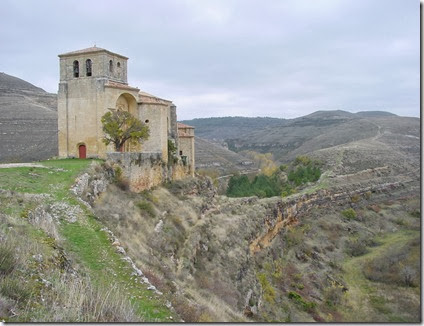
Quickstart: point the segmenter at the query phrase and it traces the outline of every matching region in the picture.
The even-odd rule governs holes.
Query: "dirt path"
[[[49,168],[45,166],[40,164],[34,163],[7,163],[5,164],[0,164],[0,168],[8,168],[25,167],[32,167],[45,168]]]

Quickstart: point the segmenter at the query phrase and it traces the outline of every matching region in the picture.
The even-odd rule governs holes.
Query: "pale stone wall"
[[[181,164],[177,164],[169,167],[163,160],[161,154],[157,153],[125,153],[113,152],[111,153],[107,153],[107,160],[113,164],[118,166],[122,169],[123,177],[129,181],[131,191],[138,192],[154,187],[168,181],[181,179],[187,175],[187,169]]]
[[[139,105],[139,119],[148,125],[150,130],[150,137],[145,141],[143,143],[141,147],[143,152],[153,152],[160,153],[164,161],[167,162],[168,160],[168,135],[167,118],[168,114],[169,106],[162,104],[157,104],[143,103]]]
[[[138,90],[122,89],[115,87],[105,87],[105,81],[100,79],[86,77],[85,79],[76,78],[65,82],[61,82],[59,87],[58,104],[59,153],[60,157],[78,157],[78,148],[79,144],[85,144],[87,149],[87,157],[99,157],[104,158],[106,150],[114,150],[112,145],[106,146],[102,140],[103,136],[101,117],[110,109],[115,109],[118,104],[123,104],[122,99],[127,102],[126,109],[135,115],[137,111],[137,106],[136,99]]]
[[[78,157],[78,144],[85,144],[87,148],[87,152],[88,156],[97,156],[99,152],[99,145],[98,141],[99,137],[98,131],[99,111],[99,101],[104,97],[98,95],[96,80],[91,78],[87,78],[83,80],[72,80],[60,83],[58,99],[58,118],[59,140],[59,156]]]
[[[179,137],[179,143],[178,149],[179,153],[177,153],[181,156],[187,156],[187,164],[191,175],[194,176],[195,165],[194,150],[194,137]]]

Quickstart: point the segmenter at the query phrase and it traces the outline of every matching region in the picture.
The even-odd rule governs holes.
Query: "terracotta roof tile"
[[[110,51],[99,47],[93,46],[95,47],[91,47],[84,49],[73,51],[58,55],[60,56],[58,57],[65,56],[70,56],[75,55],[88,53],[105,52],[110,53],[110,54],[119,56],[123,58],[128,59],[128,58],[124,56]]]
[[[195,127],[191,126],[178,122],[177,124],[177,128],[186,129],[195,129]]]
[[[105,83],[105,87],[109,87],[125,89],[138,91],[139,89],[135,87],[130,86],[126,84],[116,82],[108,81]]]
[[[144,91],[140,91],[139,94],[139,98],[140,102],[145,103],[157,104],[161,104],[168,105],[172,103],[172,101],[166,100],[145,92]]]

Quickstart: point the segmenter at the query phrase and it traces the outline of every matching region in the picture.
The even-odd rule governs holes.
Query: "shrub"
[[[357,214],[356,214],[355,210],[351,209],[353,208],[349,208],[345,210],[344,210],[341,212],[343,216],[349,219],[353,219],[356,218]]]
[[[129,181],[123,176],[123,172],[120,166],[115,166],[114,171],[114,180],[117,187],[124,191],[128,191],[130,187]]]
[[[7,275],[11,273],[16,267],[17,265],[17,261],[15,257],[14,256],[14,252],[12,247],[9,243],[5,242],[6,243],[0,243],[0,275]]]
[[[28,287],[25,283],[18,279],[9,277],[5,277],[0,280],[0,293],[4,296],[19,302],[24,302],[28,300],[31,295],[31,293]]]
[[[136,205],[139,209],[145,212],[152,217],[155,217],[156,215],[156,213],[154,207],[150,202],[146,201],[141,201],[136,204]]]
[[[349,255],[354,256],[354,257],[363,255],[367,253],[369,251],[368,250],[364,242],[365,241],[363,241],[356,239],[354,240],[348,240],[346,243],[346,251]]]
[[[368,206],[368,208],[375,212],[375,213],[379,213],[381,210],[381,208],[377,205],[376,204]]]
[[[295,227],[288,230],[285,235],[285,240],[288,246],[291,247],[296,246],[300,244],[304,241],[304,233],[302,228],[298,227]]]
[[[265,274],[263,273],[258,273],[257,278],[263,290],[263,294],[264,300],[268,302],[269,303],[275,303],[275,300],[276,294],[275,290],[271,285],[267,279]]]
[[[294,301],[294,302],[302,307],[302,309],[308,312],[312,312],[315,309],[316,305],[314,302],[310,302],[305,300],[301,295],[294,291],[290,291],[289,293],[288,291],[288,298]]]
[[[172,300],[172,304],[175,310],[182,319],[186,322],[192,323],[198,321],[200,317],[201,313],[198,309],[189,303],[185,298],[179,297],[174,297]]]
[[[246,175],[236,175],[230,178],[227,189],[226,195],[230,197],[236,197],[257,196],[259,197],[286,196],[290,195],[295,192],[295,187],[311,182],[317,181],[321,175],[320,163],[312,160],[306,157],[301,157],[294,163],[292,163],[290,168],[284,164],[278,168],[263,169],[262,174],[257,175],[251,182]],[[281,171],[288,171],[287,183],[282,176]]]
[[[142,321],[140,317],[136,316],[133,304],[128,299],[126,295],[120,291],[113,285],[105,287],[92,284],[89,279],[68,277],[66,274],[60,277],[51,279],[52,283],[52,288],[49,295],[45,297],[45,311],[43,311],[42,320],[46,322],[89,322],[96,323],[103,322],[107,323],[114,322],[138,322]]]
[[[359,202],[360,198],[360,195],[358,194],[354,194],[351,198],[352,203],[355,203]]]
[[[362,271],[365,277],[371,281],[408,286],[419,286],[420,274],[420,241],[416,242],[413,240],[404,246],[387,252],[381,256],[367,261],[363,266]]]
[[[302,165],[307,165],[311,163],[311,159],[308,156],[304,155],[300,155],[296,157],[295,161],[295,165],[304,164]]]
[[[420,218],[421,216],[420,210],[418,209],[419,210],[415,210],[411,212],[410,213],[411,216],[416,218]]]
[[[324,300],[327,305],[331,307],[334,307],[340,304],[343,293],[343,287],[341,286],[336,285],[334,286],[328,287],[324,292]]]

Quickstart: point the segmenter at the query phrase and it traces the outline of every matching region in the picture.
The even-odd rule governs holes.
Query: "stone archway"
[[[115,109],[118,110],[126,111],[130,113],[137,118],[138,118],[137,102],[134,96],[128,93],[122,93],[118,98],[116,102]],[[122,152],[137,152],[141,151],[141,144],[133,145],[129,145],[131,144],[127,143],[119,150]]]
[[[122,93],[118,98],[116,102],[115,108],[118,110],[128,111],[129,112],[136,117],[138,117],[137,110],[137,102],[133,95],[126,93]]]

